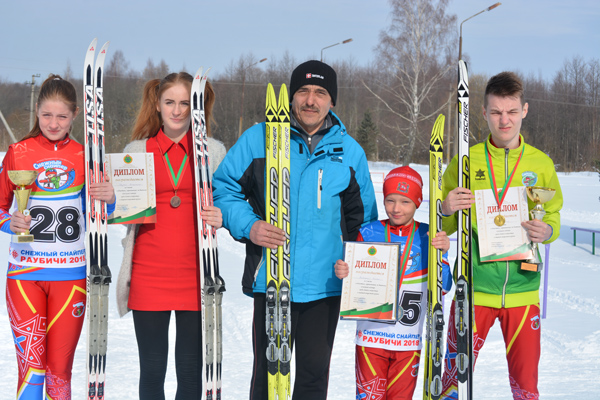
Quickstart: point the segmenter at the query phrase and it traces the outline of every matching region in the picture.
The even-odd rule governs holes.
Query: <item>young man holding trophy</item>
[[[538,399],[540,394],[537,387],[540,352],[540,326],[539,295],[541,263],[537,243],[549,243],[558,238],[560,231],[560,210],[564,201],[553,162],[545,153],[525,143],[521,130],[522,121],[528,113],[528,104],[524,101],[522,82],[513,72],[502,72],[489,80],[485,91],[483,113],[491,132],[487,140],[470,148],[470,190],[457,186],[457,157],[453,158],[443,177],[443,228],[449,235],[457,230],[458,210],[472,208],[472,250],[475,329],[473,340],[475,360],[495,319],[499,320],[505,341],[510,383],[514,398]],[[443,398],[455,398],[457,382],[456,355],[456,330],[449,329],[446,356],[446,368],[443,380]],[[453,300],[448,327],[454,326],[455,304]]]

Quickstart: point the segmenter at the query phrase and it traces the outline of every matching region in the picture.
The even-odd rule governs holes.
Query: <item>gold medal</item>
[[[179,207],[181,203],[181,198],[176,195],[175,195],[171,198],[170,203],[173,208],[175,208]]]
[[[494,219],[494,223],[498,226],[503,226],[505,223],[505,217],[499,214]]]

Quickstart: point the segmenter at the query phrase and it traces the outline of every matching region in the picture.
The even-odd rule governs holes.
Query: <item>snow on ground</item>
[[[596,255],[591,255],[591,233],[578,233],[576,248],[572,244],[571,226],[600,228],[600,180],[598,174],[590,173],[561,174],[559,176],[565,200],[560,238],[551,245],[549,264],[548,315],[542,323],[542,353],[540,363],[539,388],[543,399],[577,398],[582,400],[600,398],[600,360],[600,296],[597,288],[600,281],[600,236],[596,244]],[[252,300],[241,293],[241,278],[244,254],[243,246],[233,240],[222,228],[219,232],[220,265],[228,288],[224,298],[224,335],[223,394],[225,399],[242,399],[248,396],[252,357],[251,336]],[[108,399],[136,399],[139,372],[136,342],[131,314],[119,319],[116,308],[113,285],[110,295],[110,306],[106,388]],[[504,343],[497,324],[492,330],[478,360],[475,374],[474,395],[477,399],[512,399],[508,383]],[[354,322],[341,321],[338,326],[331,365],[329,399],[355,399],[354,372]],[[0,400],[14,398],[17,376],[15,351],[6,309],[5,295],[0,299]],[[78,344],[73,372],[73,399],[83,399],[85,395],[85,337]],[[109,258],[114,277],[118,274],[122,253],[120,242],[126,229],[121,226],[109,226]],[[372,163],[371,168],[380,208],[380,217],[384,217],[381,190],[382,176],[395,166],[388,163]],[[166,399],[174,399],[176,384],[173,357],[171,353],[165,387]],[[427,221],[428,203],[424,202],[416,216],[417,220]],[[2,234],[0,238],[0,249],[8,248],[9,236]],[[0,250],[0,266],[7,265],[5,250]],[[413,165],[425,177],[427,173],[427,166]],[[421,381],[413,398],[421,398],[422,385]],[[456,257],[456,248],[451,249],[451,260]],[[4,292],[5,280],[1,279],[0,290]],[[174,338],[174,322],[171,327],[171,338]],[[451,296],[446,296],[447,312]],[[428,198],[427,186],[423,197]]]

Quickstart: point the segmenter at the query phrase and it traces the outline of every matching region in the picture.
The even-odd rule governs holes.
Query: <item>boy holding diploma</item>
[[[356,342],[356,373],[357,399],[361,395],[381,395],[380,399],[411,399],[416,386],[422,338],[423,324],[426,317],[426,302],[429,241],[428,237],[429,225],[414,220],[414,215],[422,200],[422,179],[416,171],[407,166],[394,168],[385,178],[383,188],[385,209],[388,219],[373,222],[361,228],[357,240],[368,242],[391,242],[400,243],[400,271],[405,271],[400,278],[398,299],[401,317],[395,324],[367,321],[357,321]],[[434,247],[446,253],[451,245],[446,233],[442,231],[431,241]],[[335,265],[336,276],[341,279],[349,275],[349,265],[342,260],[338,260]],[[452,280],[446,254],[444,254],[444,293],[450,289]]]

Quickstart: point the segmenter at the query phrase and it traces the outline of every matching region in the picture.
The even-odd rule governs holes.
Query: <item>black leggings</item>
[[[133,318],[139,354],[140,366],[139,400],[165,400],[164,384],[167,367],[168,355],[168,329],[171,315],[171,311],[139,311],[133,310]],[[195,400],[201,398],[202,375],[201,336],[201,311],[175,311],[176,320],[175,360],[177,384],[176,400]]]

